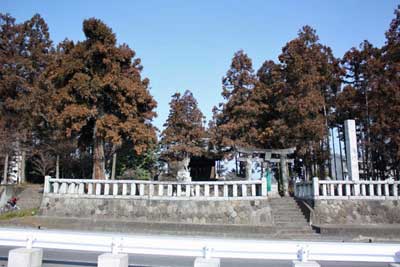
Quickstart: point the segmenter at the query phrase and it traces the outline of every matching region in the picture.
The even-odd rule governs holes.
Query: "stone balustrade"
[[[362,180],[358,181],[328,180],[320,180],[314,177],[312,182],[301,182],[295,184],[295,197],[302,199],[334,199],[338,200],[343,199],[366,199],[377,200],[382,199],[395,200],[399,200],[400,182],[392,179],[378,181]]]
[[[78,197],[107,198],[121,198],[144,199],[197,199],[201,200],[248,199],[258,199],[267,197],[267,188],[265,179],[250,181],[228,181],[206,182],[184,182],[170,181],[166,182],[137,180],[103,180],[81,179],[56,179],[46,176],[45,181],[44,194],[54,194],[74,196]]]

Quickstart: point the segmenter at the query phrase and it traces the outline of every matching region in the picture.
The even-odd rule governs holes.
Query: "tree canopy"
[[[161,138],[160,142],[164,149],[162,152],[162,157],[171,160],[181,160],[193,156],[201,156],[204,152],[206,148],[204,138],[207,136],[203,124],[204,117],[198,106],[197,102],[192,93],[188,89],[182,96],[179,92],[174,94],[170,103],[170,109],[168,118],[164,125],[165,129],[161,132]]]
[[[210,147],[221,155],[228,155],[238,147],[281,148],[296,147],[295,163],[301,160],[309,175],[328,176],[334,134],[343,140],[343,122],[347,119],[356,119],[363,176],[383,179],[400,175],[400,54],[400,6],[395,9],[394,17],[385,34],[385,44],[377,48],[366,39],[357,47],[350,48],[341,59],[335,57],[330,47],[320,41],[315,29],[305,26],[300,29],[296,38],[287,42],[275,62],[267,58],[258,70],[254,71],[251,59],[242,49],[235,53],[222,80],[222,102],[213,108],[213,116],[206,131],[204,124],[204,117],[191,91],[172,95],[169,115],[157,145],[156,129],[152,124],[157,104],[150,92],[149,79],[143,78],[141,61],[127,44],[119,44],[113,30],[99,19],[91,18],[83,21],[84,40],[76,42],[67,39],[54,46],[45,20],[38,14],[20,24],[9,14],[0,14],[0,152],[6,177],[8,171],[7,162],[26,157],[28,164],[20,167],[42,175],[54,171],[61,161],[63,175],[82,178],[91,174],[94,179],[106,179],[106,166],[110,165],[110,157],[118,152],[121,159],[116,168],[122,172],[132,168],[147,177],[152,173],[142,169],[154,167],[157,148],[161,144],[162,158],[178,161],[201,155]]]
[[[83,30],[87,39],[79,43],[66,42],[60,48],[60,56],[53,68],[49,70],[49,78],[53,87],[52,100],[55,104],[51,118],[61,128],[68,137],[76,136],[81,144],[91,144],[93,148],[93,178],[104,179],[105,175],[104,143],[108,142],[120,146],[124,140],[129,140],[133,144],[135,151],[139,154],[145,151],[148,146],[156,142],[155,129],[151,123],[155,115],[156,102],[150,94],[148,88],[149,80],[141,78],[141,70],[140,59],[135,58],[135,52],[125,44],[117,46],[115,34],[100,20],[94,18],[83,21]]]

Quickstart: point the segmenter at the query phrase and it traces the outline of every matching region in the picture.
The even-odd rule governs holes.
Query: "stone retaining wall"
[[[63,195],[45,194],[43,197],[40,213],[45,216],[72,217],[106,219],[121,219],[142,222],[188,223],[201,224],[222,224],[245,225],[256,225],[269,226],[273,224],[270,205],[268,200],[225,200],[221,201],[199,200],[152,200],[138,199],[116,198],[91,198],[67,196]]]
[[[314,200],[314,210],[313,223],[317,225],[326,224],[400,224],[400,201],[396,200]]]

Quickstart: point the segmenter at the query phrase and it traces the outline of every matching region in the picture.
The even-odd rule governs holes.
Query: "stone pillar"
[[[38,248],[18,248],[9,251],[8,260],[8,267],[41,267],[42,265],[43,250]]]
[[[195,259],[194,263],[194,267],[220,267],[220,259],[218,258],[207,258],[199,257]]]
[[[320,267],[320,264],[316,263],[318,262],[312,261],[300,261],[296,260],[292,262],[292,267]]]
[[[356,134],[355,121],[353,120],[346,120],[344,124],[345,126],[345,132],[346,150],[346,154],[347,164],[349,175],[350,180],[355,181],[359,181],[359,171],[358,162],[357,141]]]
[[[98,267],[128,267],[128,255],[126,254],[119,254],[105,253],[98,256]]]
[[[246,162],[245,171],[245,176],[246,180],[251,180],[252,166],[252,159],[250,155],[248,155],[245,162]]]
[[[280,166],[282,182],[282,186],[284,191],[284,196],[289,196],[288,185],[289,179],[287,170],[287,166],[286,155],[281,154],[280,157]]]

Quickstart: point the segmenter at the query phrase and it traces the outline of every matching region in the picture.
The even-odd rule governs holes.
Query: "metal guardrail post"
[[[203,247],[203,257],[199,257],[195,259],[194,263],[194,267],[220,267],[220,259],[218,258],[211,258],[211,256],[213,249],[206,246],[207,247]]]
[[[26,242],[26,248],[21,248],[13,249],[9,251],[8,260],[8,267],[41,267],[42,265],[43,251],[41,248],[33,248],[33,244],[35,240],[35,235],[31,234],[27,237]]]
[[[122,249],[122,241],[123,241],[122,237],[117,237],[119,238],[113,238],[111,244],[111,253],[106,253],[99,255],[98,260],[98,267],[128,267],[128,265],[129,259],[128,254],[125,254],[121,253]]]
[[[317,262],[313,261],[309,261],[309,253],[310,255],[309,249],[307,245],[302,245],[297,252],[297,260],[293,261],[292,263],[292,267],[320,267],[320,266]]]

